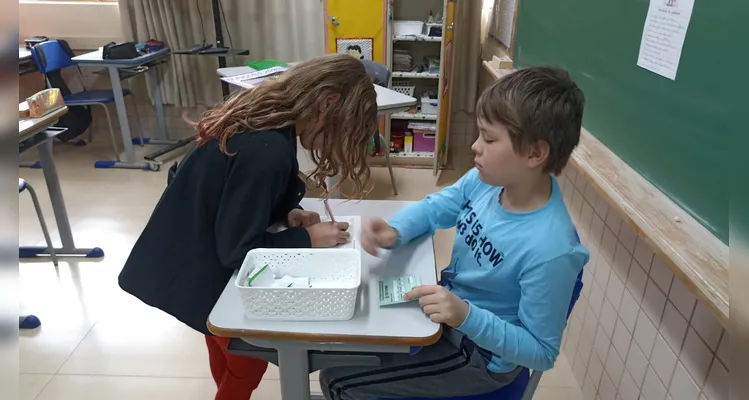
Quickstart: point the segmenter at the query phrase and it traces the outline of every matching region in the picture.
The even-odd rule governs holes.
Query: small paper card
[[[401,277],[397,277],[383,278],[379,280],[379,305],[382,306],[404,303],[411,301],[415,301],[417,299],[409,300],[405,300],[404,295],[409,292],[415,287],[421,285],[421,279],[417,276],[405,276]]]

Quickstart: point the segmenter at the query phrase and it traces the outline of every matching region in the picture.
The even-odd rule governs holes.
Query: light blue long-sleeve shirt
[[[472,169],[456,183],[405,208],[390,220],[389,224],[399,232],[399,245],[439,229],[457,227],[450,265],[443,271],[441,284],[469,304],[469,314],[458,329],[480,347],[492,353],[488,368],[495,372],[510,372],[518,365],[541,371],[551,369],[559,352],[569,306],[576,279],[589,257],[588,251],[578,242],[575,229],[567,210],[557,180],[552,177],[552,192],[548,203],[535,211],[524,213],[509,212],[498,202],[502,188],[487,184],[480,180],[477,170]]]

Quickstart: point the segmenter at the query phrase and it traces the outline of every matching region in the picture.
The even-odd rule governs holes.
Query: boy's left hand
[[[419,298],[419,303],[422,308],[423,312],[427,314],[433,322],[446,324],[454,328],[456,328],[464,322],[469,312],[469,305],[457,296],[442,286],[436,285],[427,285],[413,288],[411,291],[405,294],[405,299],[408,300]]]
[[[289,227],[302,227],[306,228],[321,222],[320,215],[316,212],[303,210],[296,208],[290,211],[287,218]]]

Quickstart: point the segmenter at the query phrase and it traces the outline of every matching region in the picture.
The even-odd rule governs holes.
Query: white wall
[[[67,40],[73,49],[81,50],[90,49],[95,49],[109,42],[123,40],[118,6],[117,2],[81,2],[43,1],[21,0],[19,4],[19,40],[33,36],[43,36]]]

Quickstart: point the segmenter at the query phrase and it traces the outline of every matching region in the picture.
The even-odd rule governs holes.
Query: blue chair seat
[[[80,105],[96,103],[109,103],[114,102],[114,94],[112,90],[93,90],[91,91],[83,91],[64,96],[64,101],[66,105]],[[130,91],[126,89],[123,89],[123,96],[129,95]]]

